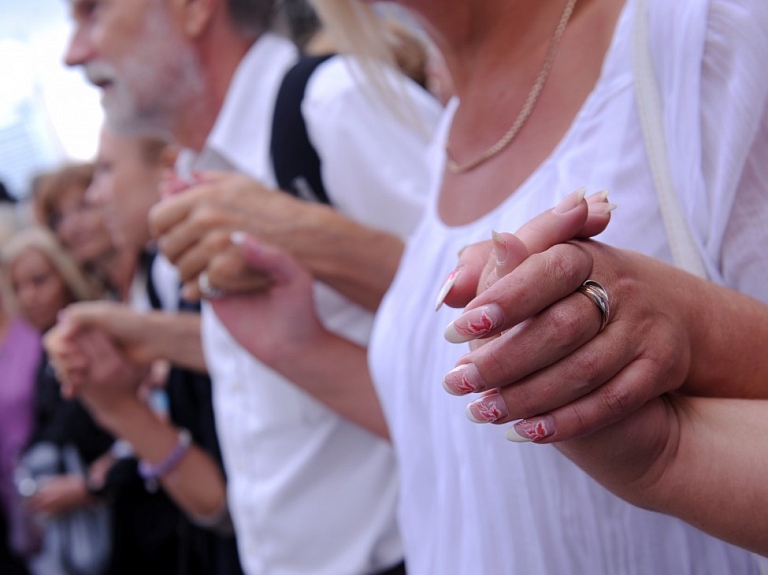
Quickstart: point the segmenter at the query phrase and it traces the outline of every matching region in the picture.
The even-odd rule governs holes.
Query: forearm
[[[284,376],[321,402],[347,419],[374,434],[386,439],[389,438],[386,422],[368,368],[366,350],[329,332],[325,332],[319,337],[313,339],[311,344],[292,346],[277,358],[272,367]]]
[[[768,401],[700,398],[673,398],[672,402],[680,421],[680,434],[676,449],[664,473],[641,500],[647,507],[677,516],[711,534],[768,556],[768,519],[765,513],[768,502]]]
[[[650,403],[625,420],[589,436],[557,444],[558,449],[613,493],[637,506],[676,516],[715,536],[763,554],[768,554],[768,520],[765,514],[768,503],[768,408],[767,401],[668,396]]]
[[[226,505],[226,495],[224,478],[218,466],[208,454],[193,444],[175,467],[159,479],[167,494],[191,517],[203,520],[218,515]],[[101,424],[117,436],[129,442],[139,458],[155,465],[167,458],[178,442],[179,430],[170,423],[159,419],[143,402],[131,398],[124,401],[108,410],[98,409],[93,410]]]
[[[695,295],[688,298],[692,303],[689,315],[695,326],[691,333],[691,368],[689,376],[681,391],[688,394],[705,396],[768,399],[768,356],[765,352],[765,346],[768,341],[768,305],[737,292],[712,283],[698,280],[688,287]]]
[[[208,371],[204,361],[200,331],[200,314],[192,312],[181,312],[177,313],[163,312],[151,312],[147,317],[147,333],[152,339],[152,344],[156,357],[169,360],[173,365],[202,372]]]
[[[341,215],[329,208],[323,206],[313,211],[311,225],[303,226],[300,243],[296,240],[292,250],[296,258],[317,278],[366,309],[375,311],[394,278],[404,247],[403,241],[395,235],[363,226]]]

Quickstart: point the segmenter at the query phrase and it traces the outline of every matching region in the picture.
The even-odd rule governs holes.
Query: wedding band
[[[224,294],[224,290],[212,286],[209,280],[207,272],[203,271],[198,277],[198,287],[202,296],[207,299],[216,299],[221,298]]]
[[[577,291],[587,296],[595,303],[601,314],[601,324],[598,333],[601,333],[608,323],[610,310],[609,303],[609,297],[607,291],[597,282],[593,280],[587,280],[579,287]]]

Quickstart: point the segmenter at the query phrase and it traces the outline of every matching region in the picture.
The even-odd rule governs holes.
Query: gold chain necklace
[[[446,145],[447,167],[453,173],[463,173],[471,170],[497,155],[510,144],[525,124],[532,112],[534,107],[538,100],[550,71],[561,39],[572,13],[577,0],[569,0],[561,17],[547,51],[544,63],[528,95],[523,107],[510,128],[499,140],[478,157],[461,165],[452,159]]]

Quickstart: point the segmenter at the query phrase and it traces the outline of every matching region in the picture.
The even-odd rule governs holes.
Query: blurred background
[[[79,72],[67,69],[63,63],[63,53],[70,31],[67,0],[2,0],[2,15],[0,19],[0,180],[14,197],[20,198],[28,195],[30,178],[42,170],[48,169],[64,160],[90,160],[94,157],[102,114],[97,90],[86,83]]]

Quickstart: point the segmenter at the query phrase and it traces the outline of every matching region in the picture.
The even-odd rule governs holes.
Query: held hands
[[[45,338],[44,344],[62,387],[62,393],[68,397],[79,396],[93,412],[94,416],[103,422],[103,417],[118,409],[127,401],[136,401],[138,389],[149,375],[149,365],[135,363],[106,330],[83,320],[81,316],[73,310],[71,316],[66,314],[55,328],[49,331]]]
[[[279,194],[240,174],[207,173],[197,176],[195,184],[187,185],[170,173],[161,188],[165,198],[150,211],[150,226],[161,250],[178,269],[184,286],[183,296],[188,299],[199,299],[202,295],[198,279],[205,271],[205,282],[219,290],[234,293],[240,293],[264,289],[268,284],[266,276],[252,269],[243,258],[241,251],[231,244],[230,235],[233,231],[243,230],[270,243],[291,249],[293,225],[299,216],[324,207],[303,202],[287,194]]]
[[[574,194],[557,207],[531,221],[514,235],[498,235],[492,245],[476,246],[462,252],[459,266],[442,290],[447,304],[456,307],[466,304],[465,312],[446,328],[446,338],[454,343],[473,341],[473,348],[444,379],[446,390],[457,395],[481,393],[467,408],[468,417],[476,422],[501,424],[520,420],[509,429],[506,437],[513,441],[559,442],[588,434],[624,418],[654,398],[683,384],[689,368],[690,348],[683,308],[674,304],[686,274],[642,256],[589,241],[562,242],[600,232],[609,220],[604,198],[590,198],[589,204]],[[599,282],[610,296],[610,315],[608,325],[600,334],[601,314],[594,301],[576,290],[589,278]],[[483,250],[488,263],[481,267]],[[472,285],[479,294],[472,300]]]
[[[248,266],[262,274],[268,279],[268,289],[245,294],[230,294],[211,300],[211,304],[217,316],[231,334],[247,351],[266,364],[275,367],[279,366],[282,357],[290,357],[294,350],[310,343],[323,329],[316,316],[312,291],[312,277],[288,253],[242,232],[234,232],[231,240]]]

